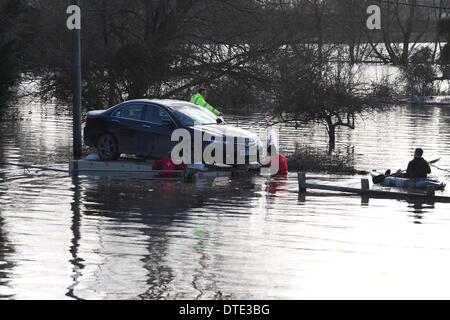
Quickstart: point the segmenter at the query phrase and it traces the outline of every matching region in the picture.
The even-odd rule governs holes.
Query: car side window
[[[129,105],[120,109],[113,114],[114,117],[137,120],[141,120],[142,115],[143,111],[143,105]]]
[[[167,112],[161,108],[156,106],[147,106],[147,109],[145,117],[145,121],[146,121],[158,124],[162,124],[164,119],[165,120],[170,120],[170,118]]]

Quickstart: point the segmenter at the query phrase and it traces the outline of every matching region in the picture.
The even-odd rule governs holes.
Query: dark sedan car
[[[178,141],[171,141],[172,132],[177,129],[186,129],[193,139],[196,131],[203,138],[206,134],[213,139],[202,140],[202,151],[211,143],[222,142],[224,151],[223,162],[215,161],[215,163],[226,164],[242,164],[242,157],[246,164],[255,159],[258,161],[261,153],[261,142],[256,135],[246,130],[226,124],[223,120],[204,108],[185,101],[173,100],[134,100],[124,102],[107,110],[87,112],[86,123],[84,130],[84,141],[87,146],[96,147],[100,158],[105,161],[115,160],[122,154],[130,154],[146,158],[157,159],[165,158]],[[226,150],[230,150],[229,144],[233,146],[227,157]],[[237,162],[239,157],[241,163]]]

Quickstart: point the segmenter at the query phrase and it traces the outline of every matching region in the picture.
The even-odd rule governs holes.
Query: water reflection
[[[70,251],[72,258],[70,262],[73,266],[72,270],[72,274],[73,284],[68,287],[68,291],[65,295],[71,298],[80,299],[74,293],[75,288],[79,282],[78,280],[82,275],[82,271],[84,267],[84,260],[78,256],[78,249],[80,245],[81,235],[80,231],[81,227],[81,211],[80,207],[81,201],[81,189],[79,176],[75,173],[72,177],[73,188],[72,186],[73,194],[73,200],[71,206],[72,214],[72,224],[71,229],[73,237],[72,236]]]
[[[229,199],[233,199],[250,196],[255,192],[255,184],[253,178],[246,178],[233,181],[224,178],[202,179],[193,184],[185,184],[181,181],[165,180],[158,181],[132,180],[120,178],[73,177],[74,199],[72,205],[73,215],[72,219],[71,262],[73,266],[72,277],[74,282],[69,288],[68,297],[87,299],[98,296],[103,290],[107,298],[119,297],[124,298],[159,299],[182,298],[201,299],[207,297],[224,298],[228,296],[216,287],[214,277],[208,270],[208,261],[210,257],[204,250],[209,234],[208,227],[198,225],[191,234],[185,232],[196,216],[191,216],[190,211],[195,208],[202,211],[202,207],[211,203],[220,204]],[[173,261],[168,261],[168,257],[180,253],[175,259],[187,263],[191,268],[191,278],[180,277],[173,283],[176,276],[173,270]],[[91,231],[83,227],[82,220],[86,225],[93,225],[93,220],[102,222],[97,224],[95,237],[99,243],[93,242]],[[171,253],[170,245],[178,241],[192,243],[188,246],[182,245]],[[111,287],[121,287],[121,292],[114,295],[107,289]],[[84,240],[84,233],[88,234],[92,241]]]
[[[446,258],[450,250],[448,204],[392,200],[354,196],[345,197],[329,192],[297,193],[297,175],[271,178],[248,176],[236,178],[197,179],[194,183],[186,184],[179,181],[152,180],[136,177],[86,176],[70,177],[64,174],[0,167],[0,296],[4,298],[25,299],[32,298],[55,299],[271,299],[397,297],[420,297],[432,291],[436,297],[448,297],[450,261]],[[428,159],[443,157],[439,167],[448,168],[450,108],[409,109],[404,107],[385,114],[374,113],[353,131],[341,130],[338,134],[338,151],[353,156],[358,170],[403,168],[410,159],[412,150],[417,146],[425,146]],[[0,123],[0,161],[23,162],[66,168],[71,149],[70,117],[55,112],[50,105],[46,112],[29,113],[24,106],[24,120],[14,125]],[[281,131],[280,140],[289,150],[299,138],[326,149],[326,134],[321,127],[308,126],[298,130],[288,129]],[[359,187],[361,177],[317,175],[311,180]],[[449,179],[445,171],[440,178]],[[429,283],[441,284],[438,289]]]
[[[10,286],[10,282],[9,279],[11,274],[11,270],[14,268],[14,264],[10,261],[9,257],[14,251],[12,246],[8,239],[5,231],[4,220],[1,213],[1,207],[0,210],[0,299],[9,299],[14,297],[13,291]]]
[[[282,192],[287,190],[288,182],[288,177],[286,176],[278,176],[276,177],[268,178],[270,179],[266,182],[267,192],[269,193],[269,197],[276,197],[276,196],[278,192]]]
[[[14,251],[14,250],[7,236],[5,222],[2,211],[4,195],[5,195],[4,188],[4,183],[6,179],[4,169],[0,167],[0,299],[8,299],[13,298],[13,294],[9,284],[9,280],[11,271],[15,265],[10,261],[9,257]],[[3,151],[3,146],[0,139],[0,159],[2,159]]]
[[[407,200],[408,206],[409,209],[414,220],[412,221],[416,224],[421,224],[425,214],[432,211],[432,209],[435,209],[435,202],[431,200],[425,201],[427,200]]]

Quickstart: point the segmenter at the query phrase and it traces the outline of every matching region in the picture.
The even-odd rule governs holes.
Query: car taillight
[[[89,119],[87,117],[85,121],[85,125],[86,127],[89,123]]]

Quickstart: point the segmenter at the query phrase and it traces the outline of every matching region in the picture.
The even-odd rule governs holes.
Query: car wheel
[[[115,137],[110,134],[103,134],[99,139],[97,143],[97,148],[98,154],[101,160],[106,161],[110,161],[115,160],[119,157],[118,146],[117,142],[115,138]]]

